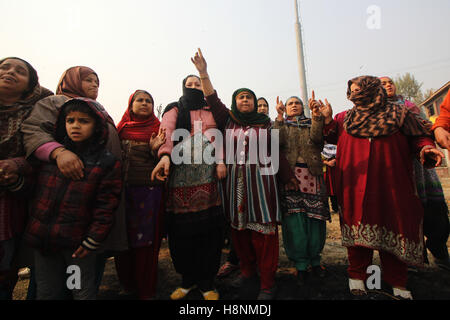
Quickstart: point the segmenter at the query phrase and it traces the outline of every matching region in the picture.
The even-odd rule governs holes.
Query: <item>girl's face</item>
[[[81,83],[83,92],[85,93],[86,97],[95,100],[97,99],[98,95],[99,82],[97,76],[94,74],[90,74],[90,75],[83,79]]]
[[[185,87],[195,89],[202,90],[202,88],[200,80],[196,77],[190,77],[186,80],[185,85]]]
[[[301,102],[301,101],[296,98],[290,98],[286,103],[286,112],[288,116],[298,116],[302,114],[303,110],[303,106]]]
[[[138,117],[142,118],[146,118],[150,116],[153,112],[153,103],[151,98],[147,93],[141,92],[137,93],[132,104],[132,112]]]
[[[253,97],[249,92],[245,92],[242,92],[236,96],[236,106],[239,112],[244,113],[249,113],[255,110],[255,105]]]
[[[257,111],[258,113],[262,113],[268,115],[268,105],[264,99],[259,99],[258,102],[258,107]]]
[[[70,139],[75,142],[82,142],[87,140],[93,135],[95,128],[95,119],[90,116],[90,115],[83,112],[77,111],[71,111],[66,117],[66,128],[67,134]]]
[[[396,91],[396,87],[393,81],[389,78],[385,77],[380,79],[381,81],[382,86],[384,87],[387,93],[388,97],[392,97],[395,95]]]
[[[21,96],[28,88],[29,80],[30,78],[28,69],[25,63],[22,61],[14,59],[6,59],[0,66],[0,94],[5,93],[12,96]]]

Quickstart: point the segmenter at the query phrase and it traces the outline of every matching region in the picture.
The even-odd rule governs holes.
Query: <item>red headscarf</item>
[[[138,90],[130,96],[127,109],[117,127],[118,132],[119,136],[122,140],[133,140],[143,142],[149,142],[152,133],[158,133],[160,125],[159,119],[155,116],[154,112],[146,119],[140,119],[135,116],[132,111],[132,104],[135,96],[139,93],[145,93],[149,95],[153,102],[153,97],[147,92],[143,90]]]
[[[64,95],[72,98],[81,97],[85,97],[86,93],[83,91],[81,81],[87,77],[91,74],[95,74],[98,80],[98,75],[90,68],[82,66],[75,66],[77,67],[72,67],[65,71],[60,80],[57,87],[56,92],[57,95]]]

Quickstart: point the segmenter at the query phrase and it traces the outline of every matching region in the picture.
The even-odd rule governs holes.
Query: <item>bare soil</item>
[[[332,214],[332,223],[327,223],[327,240],[322,256],[322,261],[327,273],[325,279],[318,279],[310,276],[305,286],[297,287],[295,280],[295,270],[292,263],[287,258],[282,243],[282,236],[280,236],[280,255],[279,266],[276,277],[277,292],[275,298],[277,300],[348,300],[355,299],[348,291],[348,280],[346,269],[348,264],[346,248],[341,245],[341,237],[338,214]],[[450,272],[439,269],[434,263],[431,253],[429,253],[430,264],[421,269],[417,273],[410,272],[408,286],[416,300],[450,300]],[[155,300],[168,300],[171,293],[180,283],[180,277],[175,271],[170,257],[167,242],[163,241],[159,257],[158,289]],[[116,273],[113,258],[110,258],[107,262],[98,298],[100,300],[133,300],[135,296],[123,294]],[[236,271],[228,277],[216,280],[216,286],[222,300],[251,300],[256,299],[259,290],[258,283],[253,283],[245,290],[234,288],[231,283],[240,273]],[[373,300],[392,300],[390,288],[383,283],[382,290],[372,292],[364,299]],[[29,279],[20,279],[14,292],[14,300],[25,300]],[[187,295],[186,300],[203,300],[199,291],[192,291]],[[377,252],[374,256],[374,264],[380,264]],[[225,260],[228,249],[224,248],[223,253],[223,260]]]

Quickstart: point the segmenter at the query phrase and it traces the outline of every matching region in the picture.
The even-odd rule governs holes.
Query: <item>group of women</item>
[[[343,244],[348,247],[349,267],[349,286],[353,295],[365,294],[366,269],[370,265],[374,248],[380,251],[385,279],[393,288],[395,295],[411,299],[411,294],[406,288],[406,265],[419,265],[423,262],[422,207],[415,191],[412,170],[412,152],[427,166],[439,165],[442,154],[435,148],[429,125],[407,109],[388,100],[380,79],[368,76],[355,78],[348,83],[348,97],[355,104],[352,109],[333,118],[330,104],[312,97],[308,103],[312,111],[312,118],[305,117],[303,101],[295,96],[277,103],[277,118],[273,123],[267,115],[268,102],[246,87],[234,91],[230,110],[220,100],[208,74],[206,61],[200,50],[191,59],[200,75],[189,75],[182,81],[182,96],[164,110],[161,121],[155,116],[153,95],[144,90],[137,90],[130,96],[127,108],[117,127],[109,120],[107,149],[123,162],[124,188],[121,203],[115,213],[115,223],[107,239],[96,253],[96,285],[100,285],[106,259],[114,255],[118,277],[125,291],[136,293],[139,299],[153,299],[156,293],[158,257],[162,236],[167,232],[171,257],[176,271],[181,275],[181,283],[169,297],[174,300],[183,299],[191,290],[199,289],[205,300],[218,300],[220,295],[213,285],[220,265],[225,225],[230,227],[233,247],[238,256],[241,274],[239,284],[245,286],[250,280],[259,278],[260,288],[258,299],[273,299],[276,291],[275,279],[279,252],[278,226],[282,225],[283,242],[288,256],[298,270],[297,283],[302,286],[310,273],[322,278],[321,253],[326,239],[326,222],[330,219],[321,152],[326,142],[337,144],[334,184],[339,201]],[[60,107],[71,98],[82,97],[97,100],[100,77],[88,67],[71,67],[62,76],[55,95],[39,85],[36,71],[24,60],[14,57],[0,60],[0,290],[1,298],[11,298],[19,267],[31,265],[33,282],[33,269],[20,238],[28,213],[22,191],[32,177],[35,161],[55,161],[62,174],[69,179],[83,179],[83,163],[76,155],[56,142],[53,131]],[[271,165],[264,158],[252,163],[251,146],[255,141],[259,149],[268,150],[268,158],[278,155],[279,172],[267,170]],[[225,149],[217,142],[210,129],[218,129],[233,147]],[[214,163],[196,159],[196,154],[214,149]],[[279,152],[274,152],[271,137],[275,128],[279,130]],[[175,153],[189,156],[189,162],[174,161]],[[180,141],[171,138],[180,129],[187,134]]]

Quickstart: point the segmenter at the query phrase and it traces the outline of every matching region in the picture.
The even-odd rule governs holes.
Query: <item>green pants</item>
[[[321,253],[324,247],[326,238],[326,221],[310,218],[305,214],[294,214],[283,216],[282,228],[283,242],[286,253],[289,259],[294,262],[297,270],[306,271],[309,265],[313,267],[320,265]]]

